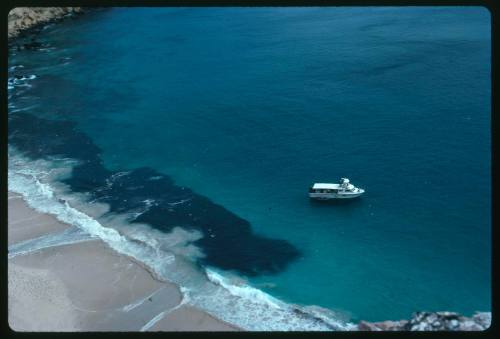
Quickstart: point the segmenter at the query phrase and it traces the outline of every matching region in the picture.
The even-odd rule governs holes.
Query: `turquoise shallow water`
[[[284,240],[299,253],[272,273],[262,271],[254,275],[239,272],[253,286],[292,304],[317,305],[347,314],[352,319],[380,320],[406,318],[416,310],[448,310],[466,313],[490,309],[491,221],[490,108],[490,15],[484,8],[198,8],[112,9],[96,13],[46,29],[40,39],[56,48],[40,53],[25,51],[11,54],[9,65],[23,64],[25,71],[37,74],[31,91],[9,99],[18,106],[35,106],[31,113],[41,118],[73,121],[102,151],[103,165],[110,170],[132,170],[145,166],[171,177],[177,185],[186,186],[249,222],[253,231],[264,237]],[[306,194],[311,182],[332,182],[344,176],[367,191],[363,199],[340,205],[310,203]],[[257,250],[244,260],[266,261],[274,253]]]

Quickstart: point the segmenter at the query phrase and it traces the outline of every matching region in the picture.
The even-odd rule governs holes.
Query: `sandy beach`
[[[143,267],[128,257],[118,254],[98,239],[87,239],[75,243],[52,246],[25,252],[11,257],[8,264],[8,318],[10,327],[16,331],[217,331],[233,331],[238,329],[203,312],[184,303],[179,288],[173,284],[157,280]],[[65,232],[71,227],[48,215],[39,213],[28,207],[20,195],[9,193],[8,244],[10,249],[17,244],[47,235]]]

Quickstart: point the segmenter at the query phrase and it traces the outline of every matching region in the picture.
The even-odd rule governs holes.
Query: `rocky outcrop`
[[[469,318],[453,312],[415,312],[410,320],[372,322],[360,321],[357,326],[357,330],[362,331],[480,331],[488,329],[491,323],[491,312],[478,312]]]
[[[61,19],[67,16],[83,12],[82,7],[18,7],[11,10],[8,15],[8,38],[10,39],[16,37],[23,31],[39,25],[48,23],[52,21]]]

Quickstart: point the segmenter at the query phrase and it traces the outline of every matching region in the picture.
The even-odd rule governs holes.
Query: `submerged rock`
[[[471,318],[452,312],[415,312],[409,320],[374,322],[360,321],[355,329],[361,331],[480,331],[488,329],[491,323],[491,312],[476,312]]]

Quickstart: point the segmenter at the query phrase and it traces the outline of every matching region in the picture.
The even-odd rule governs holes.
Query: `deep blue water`
[[[41,51],[11,51],[9,66],[24,65],[11,74],[37,74],[28,91],[18,90],[8,101],[17,107],[36,107],[10,114],[10,143],[34,158],[57,154],[84,160],[67,182],[74,191],[87,192],[109,204],[112,212],[128,212],[150,197],[161,203],[136,219],[168,232],[175,225],[201,230],[205,236],[195,243],[208,255],[199,263],[239,274],[255,286],[289,303],[320,306],[349,314],[354,319],[378,320],[406,318],[417,310],[447,310],[465,313],[490,309],[491,267],[490,16],[486,8],[452,8],[329,8],[119,8],[100,11],[47,28],[36,38],[49,48]],[[344,175],[367,192],[362,199],[345,204],[321,204],[309,202],[306,191],[312,182],[335,182]],[[105,182],[113,173],[132,170],[110,188]],[[168,202],[190,199],[172,209]],[[162,178],[153,183],[147,179],[157,176]]]

